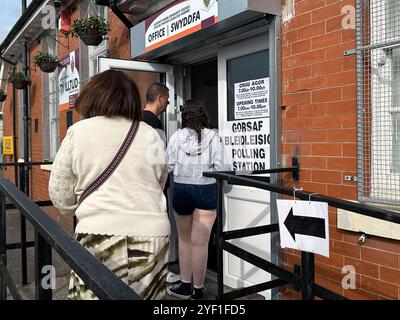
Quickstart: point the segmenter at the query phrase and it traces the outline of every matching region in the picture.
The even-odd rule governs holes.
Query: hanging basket
[[[38,65],[41,71],[47,73],[51,73],[55,71],[58,65],[58,62],[42,61],[38,64]]]
[[[78,32],[78,34],[80,38],[86,45],[91,46],[98,46],[103,40],[103,36],[100,34],[98,29],[96,28],[88,28]]]
[[[29,80],[22,79],[18,79],[13,82],[13,84],[15,88],[20,90],[25,89],[29,84],[30,86],[31,81]]]
[[[0,94],[0,102],[4,102],[6,99],[7,95],[5,94]]]

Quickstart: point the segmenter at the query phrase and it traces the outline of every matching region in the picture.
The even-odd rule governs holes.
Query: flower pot
[[[56,62],[45,61],[41,61],[38,65],[41,71],[45,72],[46,73],[51,73],[55,71],[58,65],[58,63]]]
[[[103,37],[99,32],[97,28],[89,28],[91,29],[86,29],[78,32],[78,34],[80,38],[86,45],[94,46],[98,46],[103,40]]]
[[[22,79],[18,79],[13,82],[14,87],[17,89],[25,89],[29,84],[30,86],[30,80]]]
[[[4,102],[6,99],[7,95],[5,94],[0,94],[0,102]]]

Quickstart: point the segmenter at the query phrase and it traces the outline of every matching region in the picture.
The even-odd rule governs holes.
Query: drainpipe
[[[29,141],[30,129],[29,100],[29,86],[23,91],[24,111],[23,121],[24,125],[24,161],[29,163]],[[23,57],[22,61],[23,67],[23,72],[27,78],[29,74],[29,62],[28,45],[26,40],[24,40],[23,45]],[[24,168],[24,190],[23,190],[26,195],[29,195],[29,166],[25,165]],[[24,13],[27,7],[27,0],[22,0],[22,14]]]
[[[24,89],[23,95],[24,107],[24,115],[23,119],[24,125],[24,161],[27,162],[29,161],[29,140],[28,142],[29,134],[29,98],[28,94],[29,86]],[[27,284],[27,260],[26,237],[26,221],[25,216],[21,215],[20,225],[21,229],[21,251],[22,273],[22,284],[25,285]],[[28,76],[29,67],[28,64],[28,45],[25,40],[23,43],[23,71],[26,76]],[[24,165],[23,169],[24,193],[29,196],[29,165]],[[27,4],[26,0],[22,0],[22,13],[23,15],[27,8]]]
[[[30,125],[29,104],[29,86],[23,91],[24,111],[24,118],[23,116],[24,124],[24,161],[29,163],[29,136],[30,134],[29,129]],[[23,70],[24,74],[28,77],[29,73],[28,58],[28,46],[26,41],[24,41],[23,46]],[[25,165],[24,168],[24,193],[29,196],[29,166]]]
[[[16,90],[14,86],[13,87],[13,103],[12,107],[13,113],[13,148],[14,146],[13,154],[14,152],[13,159],[14,163],[16,163],[18,159],[17,158],[17,151],[18,153],[17,147],[17,143],[16,124]],[[14,168],[15,185],[18,186],[19,184],[18,177],[19,169],[18,165],[15,165]]]

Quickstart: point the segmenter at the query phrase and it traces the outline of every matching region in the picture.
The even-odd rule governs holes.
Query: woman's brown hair
[[[89,118],[97,116],[103,116],[110,117],[121,116],[130,119],[140,121],[142,112],[139,92],[134,81],[122,71],[112,70],[108,70],[94,76],[84,87],[81,91],[77,100],[76,109],[84,118]]]
[[[182,110],[182,128],[186,128],[194,130],[197,134],[198,142],[201,142],[201,130],[205,128],[212,128],[207,112],[205,108],[205,104],[201,101],[196,99],[191,99],[186,102]]]

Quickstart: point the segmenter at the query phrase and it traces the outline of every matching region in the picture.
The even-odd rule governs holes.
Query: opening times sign
[[[269,77],[267,77],[236,83],[234,85],[234,113],[235,119],[243,119],[254,118],[269,117]]]
[[[270,166],[270,148],[269,135],[270,131],[269,126],[269,118],[264,119],[258,119],[242,121],[231,121],[226,123],[221,135],[222,135],[225,147],[232,165],[232,170],[239,171],[251,171],[268,169]]]

